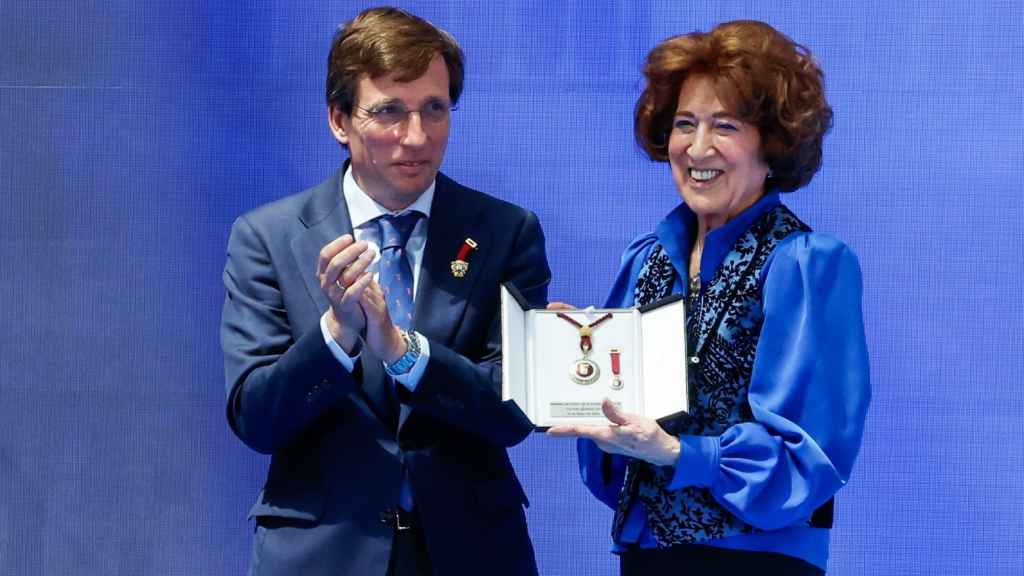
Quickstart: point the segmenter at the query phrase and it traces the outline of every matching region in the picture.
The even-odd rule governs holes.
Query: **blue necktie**
[[[414,308],[413,287],[413,276],[405,246],[418,220],[423,214],[411,211],[399,216],[384,215],[378,221],[381,234],[381,256],[379,276],[379,282],[384,292],[389,312],[393,323],[404,330],[408,330],[412,326]],[[403,471],[399,505],[408,511],[413,509],[414,503],[407,471]],[[402,405],[399,411],[403,413],[409,409]]]
[[[423,214],[411,211],[399,216],[384,215],[378,219],[381,236],[381,254],[379,282],[384,291],[390,316],[394,324],[405,331],[411,327],[413,318],[413,275],[405,246],[418,220]]]

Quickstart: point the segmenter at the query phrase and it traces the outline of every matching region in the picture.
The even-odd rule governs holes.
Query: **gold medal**
[[[581,385],[590,385],[597,381],[600,375],[600,370],[595,362],[588,358],[592,349],[592,336],[594,328],[612,317],[611,313],[606,314],[592,323],[584,325],[566,314],[559,312],[557,316],[574,325],[578,330],[580,337],[579,346],[583,356],[573,362],[569,370],[570,378],[574,383]]]

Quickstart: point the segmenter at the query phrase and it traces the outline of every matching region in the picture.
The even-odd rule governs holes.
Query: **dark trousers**
[[[415,512],[403,512],[401,519],[396,521],[394,537],[386,576],[431,576],[432,572],[422,527]]]
[[[630,548],[620,556],[621,576],[637,576],[716,575],[799,576],[815,576],[824,574],[823,570],[798,558],[775,553],[724,549],[703,545],[684,544],[660,549],[650,549]]]

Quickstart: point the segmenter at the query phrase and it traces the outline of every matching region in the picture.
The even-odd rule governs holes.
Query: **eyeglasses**
[[[446,121],[449,117],[451,112],[456,110],[457,106],[451,105],[446,102],[438,100],[434,100],[429,102],[421,108],[416,110],[409,110],[402,102],[391,102],[378,105],[371,108],[366,108],[356,105],[355,107],[366,114],[371,120],[385,127],[390,127],[405,123],[413,112],[420,114],[421,121],[436,124]]]

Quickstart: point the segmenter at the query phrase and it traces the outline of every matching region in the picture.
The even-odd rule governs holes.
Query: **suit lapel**
[[[486,261],[492,244],[490,232],[486,228],[479,212],[479,207],[463,194],[457,185],[439,172],[428,228],[428,237],[421,267],[415,303],[414,328],[419,332],[445,345],[451,344],[455,330],[461,321],[469,296]],[[451,270],[451,262],[455,259],[466,238],[473,238],[479,245],[468,258],[469,266],[463,278],[456,277]]]
[[[428,227],[428,236],[420,272],[416,295],[413,328],[428,338],[448,346],[452,345],[455,332],[461,321],[471,293],[481,273],[493,243],[491,234],[482,218],[479,205],[456,184],[439,172]],[[455,259],[467,237],[475,240],[478,246],[467,260],[470,264],[463,277],[456,277],[451,270],[451,262]],[[402,403],[399,418],[399,432],[412,411]]]
[[[299,218],[306,228],[294,236],[291,243],[292,252],[309,294],[316,304],[317,310],[322,314],[329,306],[329,302],[322,292],[316,274],[316,268],[320,250],[329,242],[344,234],[352,234],[353,230],[347,207],[341,192],[341,178],[344,168],[315,188],[308,202],[303,208]]]
[[[299,215],[305,228],[292,239],[291,248],[309,295],[315,302],[319,314],[323,314],[329,308],[329,302],[322,292],[316,274],[316,269],[319,253],[323,246],[344,234],[354,234],[347,206],[342,194],[341,181],[348,162],[336,174],[315,188],[308,202]],[[362,366],[362,390],[380,419],[394,429],[393,404],[388,387],[392,385],[390,379],[385,377],[380,361],[364,350],[360,362]]]

